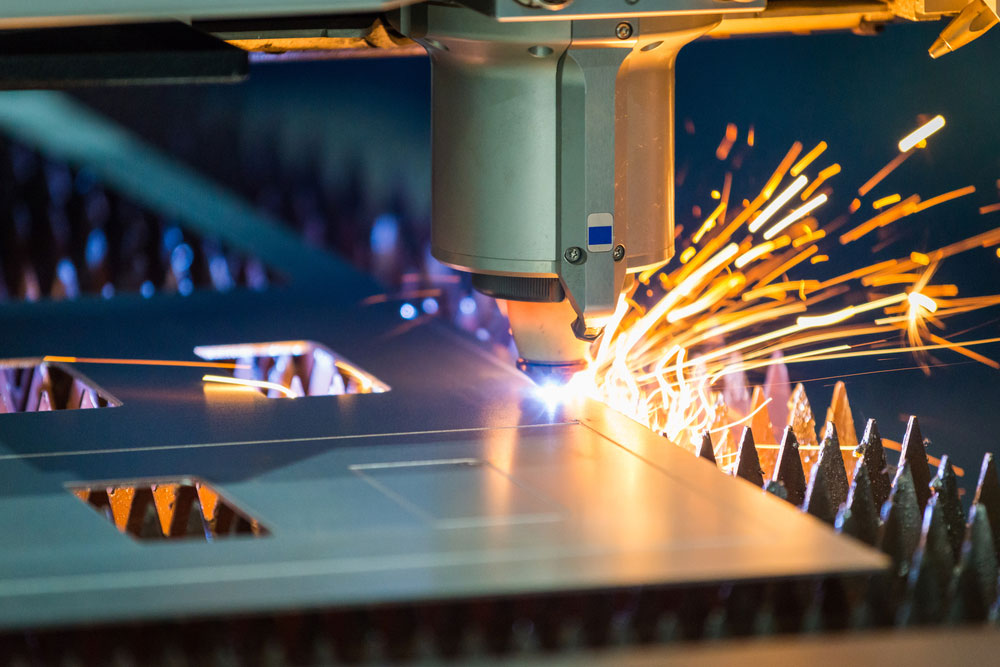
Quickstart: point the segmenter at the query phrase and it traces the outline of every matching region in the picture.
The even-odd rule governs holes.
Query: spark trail
[[[923,370],[929,372],[932,352],[951,351],[998,369],[1000,364],[972,349],[999,339],[953,340],[940,334],[948,317],[1000,304],[1000,294],[958,298],[958,286],[931,282],[942,261],[973,249],[1000,246],[1000,227],[929,251],[911,253],[821,280],[813,267],[879,228],[975,192],[972,186],[921,199],[920,194],[875,195],[876,186],[915,152],[926,148],[928,137],[945,123],[937,117],[900,141],[900,153],[858,189],[861,199],[873,194],[875,215],[838,235],[832,232],[860,212],[860,199],[853,201],[846,215],[821,223],[832,189],[829,182],[841,172],[839,164],[817,165],[827,147],[824,141],[801,157],[803,146],[796,141],[757,196],[736,207],[730,194],[733,173],[727,171],[718,206],[679,246],[678,258],[659,270],[644,272],[626,289],[601,339],[593,346],[590,366],[572,381],[576,387],[681,445],[696,451],[705,431],[712,434],[717,457],[732,459],[738,432],[745,423],[770,436],[763,442],[777,443],[784,410],[805,451],[815,443],[815,423],[801,384],[792,391],[776,389],[789,364],[879,355],[914,354]],[[732,152],[737,131],[730,125],[717,156],[721,161]],[[750,371],[769,375],[751,394],[745,377]]]

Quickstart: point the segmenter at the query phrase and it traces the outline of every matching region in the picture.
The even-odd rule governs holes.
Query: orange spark
[[[771,217],[779,210],[796,194],[804,188],[809,180],[804,176],[799,176],[777,197],[773,200],[762,210],[760,215],[748,226],[748,230],[753,233],[760,229],[766,222]]]
[[[816,159],[820,155],[828,148],[826,141],[822,141],[809,152],[791,168],[789,173],[792,177],[796,177]]]
[[[945,125],[945,120],[943,116],[937,115],[926,123],[899,141],[898,147],[900,152],[904,153],[911,150],[939,130]]]
[[[738,129],[736,125],[728,122],[724,136],[716,151],[716,156],[718,160],[723,161],[727,158],[732,148],[734,143],[738,137]]]
[[[839,163],[835,163],[820,171],[816,178],[801,194],[801,199],[804,201],[810,198],[815,191],[827,180],[833,176],[840,173],[841,169]]]
[[[975,186],[968,186],[944,193],[922,202],[917,206],[914,212],[922,211],[937,205],[966,195],[973,194],[976,190]]]
[[[879,183],[903,163],[913,152],[904,152],[896,156],[858,189],[859,196],[864,196]]]
[[[882,208],[888,205],[896,203],[901,200],[901,195],[897,193],[878,199],[872,203],[872,207],[877,210]]]

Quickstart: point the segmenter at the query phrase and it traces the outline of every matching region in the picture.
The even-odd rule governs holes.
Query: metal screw
[[[626,22],[621,22],[616,26],[615,33],[618,38],[623,40],[627,39],[633,35],[633,29],[630,23]]]
[[[564,254],[565,259],[572,264],[579,264],[585,262],[585,255],[583,250],[578,247],[574,246],[567,249]]]
[[[621,261],[625,256],[625,246],[619,244],[614,247],[612,257],[615,262]]]

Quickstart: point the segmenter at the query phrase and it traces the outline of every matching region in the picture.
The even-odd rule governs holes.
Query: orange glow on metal
[[[230,369],[245,369],[250,367],[246,365],[228,362],[187,361],[167,360],[108,358],[94,358],[65,356],[47,355],[42,358],[42,362],[52,362],[98,364],[154,366],[183,367]]]
[[[942,115],[937,115],[926,123],[909,134],[899,141],[898,147],[900,152],[904,153],[912,149],[945,126],[945,119]]]
[[[242,387],[273,390],[280,392],[288,398],[297,398],[297,395],[289,389],[280,384],[271,382],[225,376],[211,375],[203,375],[202,381],[207,382],[233,385]]]

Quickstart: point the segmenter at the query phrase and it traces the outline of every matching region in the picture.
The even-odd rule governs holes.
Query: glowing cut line
[[[92,364],[135,365],[181,367],[215,368],[226,369],[248,369],[249,365],[228,362],[186,361],[112,358],[86,358],[67,356],[46,355],[42,358],[43,362],[81,363]]]
[[[791,224],[804,217],[824,203],[828,200],[827,194],[821,194],[793,211],[766,231],[763,236],[765,240],[769,240]]]
[[[266,389],[278,391],[290,399],[299,397],[289,389],[279,384],[271,382],[214,375],[207,374],[203,376],[202,381],[234,385],[244,387]]]
[[[945,126],[945,120],[943,116],[938,115],[899,141],[898,147],[901,153],[905,153],[909,151],[933,134]]]
[[[748,230],[752,233],[756,232],[761,227],[782,207],[794,196],[806,186],[808,180],[806,176],[800,175],[784,191],[762,210],[759,216],[748,226]]]

